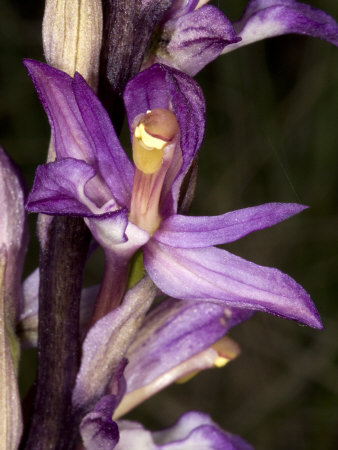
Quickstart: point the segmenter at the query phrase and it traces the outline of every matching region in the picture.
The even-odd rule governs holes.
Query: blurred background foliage
[[[168,426],[187,410],[196,409],[208,412],[222,427],[245,437],[259,450],[333,450],[338,448],[338,306],[337,302],[338,282],[337,198],[338,194],[337,162],[338,130],[338,50],[327,43],[303,36],[285,36],[258,43],[221,57],[196,76],[204,91],[207,104],[207,131],[200,155],[199,177],[192,214],[215,215],[226,211],[273,201],[304,203],[312,207],[301,215],[271,229],[255,233],[227,247],[232,252],[263,265],[275,266],[291,275],[307,289],[316,303],[325,325],[325,331],[312,330],[294,323],[259,313],[229,334],[241,344],[242,355],[227,367],[202,373],[186,384],[173,386],[142,405],[128,416],[152,428]],[[21,168],[30,189],[37,164],[44,162],[49,139],[49,128],[47,120],[21,62],[24,57],[42,60],[41,25],[44,4],[43,0],[0,0],[0,143]],[[35,216],[30,215],[32,237],[24,274],[29,274],[38,264],[38,246],[35,236]],[[25,352],[21,380],[23,392],[32,381],[36,357],[33,351]],[[232,20],[238,19],[246,4],[245,0],[214,1]],[[334,0],[309,0],[310,5],[323,9],[338,19],[338,3]],[[86,284],[99,280],[102,263],[98,254],[88,266]]]

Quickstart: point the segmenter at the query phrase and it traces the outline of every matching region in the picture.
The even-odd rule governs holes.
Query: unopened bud
[[[102,6],[100,0],[46,0],[45,12],[43,22],[43,41],[45,56],[48,63],[54,67],[64,71],[72,76],[77,71],[83,76],[93,89],[97,89],[99,64],[102,35]]]

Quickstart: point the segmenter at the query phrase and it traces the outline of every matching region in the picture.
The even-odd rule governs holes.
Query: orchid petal
[[[127,293],[121,305],[96,322],[89,331],[83,343],[82,359],[75,386],[73,392],[73,404],[76,409],[89,410],[106,391],[112,375],[116,370],[137,330],[139,322],[141,321],[153,300],[156,294],[157,290],[149,278],[145,277],[131,289]]]
[[[219,216],[207,217],[197,217],[178,215],[174,215],[162,221],[160,228],[154,233],[154,238],[161,243],[175,247],[184,248],[195,248],[223,244],[235,241],[252,232],[266,228],[276,224],[304,210],[307,207],[297,204],[269,203],[263,205],[237,210]]]
[[[141,425],[134,422],[122,420],[118,421],[120,436],[120,440],[115,449],[118,450],[130,449],[147,450],[192,450],[200,448],[207,449],[238,450],[253,450],[253,447],[238,436],[229,433],[220,429],[218,425],[214,423],[208,415],[193,411],[185,413],[172,427],[156,432],[150,432]]]
[[[89,163],[94,163],[96,158],[92,142],[79,110],[73,91],[73,80],[70,76],[63,72],[47,65],[33,60],[25,60],[24,63],[34,84],[41,102],[47,114],[52,130],[57,158],[64,158],[71,157],[77,159],[83,160]]]
[[[225,47],[223,53],[227,53],[239,47],[267,38],[285,34],[293,33],[306,35],[322,39],[338,46],[338,24],[333,18],[324,12],[308,5],[291,0],[251,0],[248,5],[241,20],[234,24],[237,34],[243,39],[239,42]]]
[[[130,202],[131,189],[133,180],[134,170],[132,165],[121,145],[108,115],[97,97],[85,81],[82,76],[76,73],[74,77],[73,87],[76,100],[85,125],[94,145],[96,155],[96,159],[100,174],[110,189],[115,199],[123,206],[129,206]]]
[[[110,450],[114,449],[119,439],[119,432],[117,424],[111,419],[116,405],[116,396],[108,395],[101,399],[95,406],[93,410],[85,416],[80,425],[80,431],[84,446],[85,446],[86,450],[96,450],[100,449],[105,450]]]
[[[148,384],[126,394],[116,409],[113,418],[117,419],[123,416],[138,405],[173,383],[184,383],[188,381],[200,372],[207,369],[223,367],[240,354],[240,349],[237,343],[226,335],[211,346],[181,362],[177,365],[172,367],[167,371],[160,375]]]
[[[289,276],[276,269],[260,266],[236,256],[226,251],[214,247],[193,249],[181,249],[158,243],[154,239],[146,244],[143,251],[145,267],[149,275],[160,289],[165,293],[173,297],[189,300],[194,299],[211,299],[218,300],[228,306],[263,311],[283,317],[295,320],[316,328],[323,328],[317,311],[307,292]]]
[[[209,347],[217,341],[232,327],[251,316],[251,312],[240,310],[231,310],[217,303],[207,302],[185,301],[168,298],[160,303],[157,307],[148,314],[129,349],[127,355],[129,362],[125,372],[128,393],[149,383],[159,376],[187,359]]]
[[[108,254],[109,252],[116,260],[116,264],[120,264],[122,262],[117,260],[118,256],[122,258],[122,260],[130,260],[134,253],[141,247],[149,241],[150,237],[148,232],[138,227],[131,222],[128,222],[128,219],[126,210],[122,210],[117,212],[105,215],[101,218],[85,219],[87,225],[95,238]]]
[[[238,345],[229,338],[224,335],[229,329],[252,316],[252,311],[229,309],[218,303],[211,302],[178,300],[168,298],[164,300],[147,315],[133,342],[129,348],[126,356],[129,362],[125,372],[125,376],[127,384],[127,392],[114,414],[114,418],[121,417],[140,403],[144,401],[169,385],[203,370],[215,367],[222,367],[241,353]]]
[[[213,6],[207,5],[173,20],[166,22],[163,27],[163,36],[170,36],[169,43],[162,52],[159,48],[157,55],[157,60],[168,64],[192,76],[196,74],[210,62],[220,55],[225,46],[239,41],[240,39],[236,34],[231,23],[223,14],[220,10]]]
[[[108,211],[100,209],[86,194],[85,189],[86,183],[95,176],[95,169],[83,161],[70,158],[67,158],[59,161],[38,166],[36,173],[33,187],[26,204],[26,208],[32,212],[40,212],[50,214],[81,216],[91,216],[94,214],[102,214]]]

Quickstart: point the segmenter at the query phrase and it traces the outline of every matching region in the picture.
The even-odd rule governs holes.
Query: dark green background
[[[272,201],[299,202],[309,205],[311,209],[288,221],[271,229],[256,233],[226,247],[237,254],[264,265],[275,266],[290,274],[307,289],[316,303],[325,324],[325,331],[317,331],[260,313],[230,333],[242,346],[242,356],[224,369],[205,372],[186,384],[173,386],[135,410],[130,417],[154,428],[168,426],[185,410],[196,409],[208,412],[223,427],[246,438],[259,450],[333,450],[338,448],[338,329],[338,307],[337,303],[338,281],[337,203],[338,197],[337,159],[338,139],[338,50],[325,42],[298,36],[287,36],[252,45],[220,58],[205,69],[196,77],[203,87],[207,103],[207,124],[206,137],[200,152],[200,167],[197,190],[192,210],[195,214],[211,215]],[[30,188],[36,165],[43,162],[49,138],[48,123],[21,62],[24,57],[43,59],[41,47],[41,23],[43,11],[43,0],[0,0],[0,143],[21,168]],[[242,0],[214,1],[232,19],[238,19],[246,3]],[[25,270],[26,275],[37,265],[37,246],[32,215],[30,219],[32,239]],[[334,0],[311,1],[338,19],[338,3]],[[96,260],[87,270],[87,284],[100,278]],[[23,378],[28,382],[31,378],[29,358],[34,354],[28,353]]]

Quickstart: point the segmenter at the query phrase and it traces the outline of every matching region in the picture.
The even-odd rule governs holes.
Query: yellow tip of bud
[[[220,356],[216,358],[214,362],[214,366],[217,368],[221,368],[225,366],[230,360],[230,359]]]

